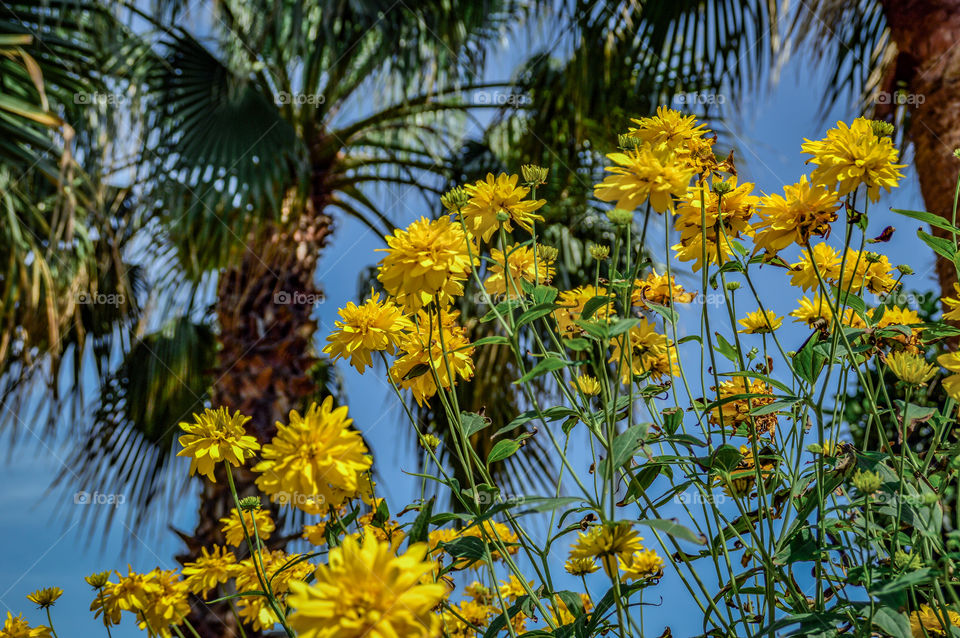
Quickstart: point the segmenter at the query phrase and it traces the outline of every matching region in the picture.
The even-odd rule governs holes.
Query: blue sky
[[[47,493],[47,486],[61,468],[70,434],[66,433],[55,442],[26,434],[0,467],[0,541],[6,549],[0,564],[0,614],[22,612],[33,622],[43,622],[42,613],[23,597],[36,588],[57,585],[66,591],[53,613],[61,638],[98,635],[102,630],[87,611],[92,595],[82,578],[94,571],[131,565],[138,569],[176,566],[172,556],[181,548],[172,532],[134,542],[130,552],[121,553],[121,539],[128,531],[119,526],[101,548],[101,538],[90,542],[81,528],[63,522],[63,499],[71,499],[72,489]],[[804,137],[817,138],[837,119],[850,119],[854,113],[837,108],[824,123],[816,117],[825,77],[798,57],[785,68],[780,83],[765,97],[752,98],[741,108],[742,116],[733,120],[732,127],[740,149],[750,149],[740,159],[741,179],[753,180],[763,192],[780,191],[783,184],[792,184],[806,171],[800,147]],[[353,419],[371,442],[381,477],[379,488],[396,510],[413,498],[417,483],[402,471],[419,471],[413,459],[413,442],[399,406],[385,383],[371,372],[361,378],[351,367],[340,366]],[[381,240],[350,220],[340,218],[334,239],[321,260],[318,276],[325,289],[327,302],[318,308],[321,337],[330,331],[338,307],[357,296],[358,272],[377,261]],[[903,186],[872,209],[869,233],[873,237],[889,224],[898,228],[892,243],[875,245],[872,249],[886,251],[893,264],[909,262],[916,272],[908,286],[916,290],[933,290],[932,256],[916,236],[917,223],[885,211],[890,207],[919,209],[923,207],[913,172],[909,168]],[[668,622],[678,637],[699,632],[695,614],[677,614],[683,593],[674,577],[666,576],[658,592],[666,603],[645,610],[646,629],[657,636]],[[385,214],[400,226],[418,216],[431,214],[417,193],[406,192],[383,198]],[[780,316],[795,308],[795,294],[771,277],[767,300]],[[179,528],[191,528],[195,503],[186,498],[174,522]],[[140,634],[129,620],[112,634],[119,638]],[[792,327],[783,338],[799,343],[808,333]],[[100,486],[76,486],[92,493]],[[111,505],[77,505],[73,507],[106,507]]]

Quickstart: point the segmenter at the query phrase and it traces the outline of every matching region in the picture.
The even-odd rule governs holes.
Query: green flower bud
[[[892,135],[894,131],[894,127],[891,123],[879,120],[871,120],[870,122],[873,133],[879,137],[889,136]]]
[[[249,496],[243,498],[239,500],[240,509],[244,511],[249,511],[256,510],[260,509],[261,505],[260,497],[256,496]]]
[[[456,186],[445,194],[441,196],[441,202],[445,209],[450,212],[456,212],[463,208],[470,199],[469,193],[462,186]]]
[[[613,209],[607,213],[608,219],[614,224],[620,226],[627,226],[633,223],[633,212],[622,209]]]
[[[878,492],[882,484],[882,479],[877,473],[869,471],[858,470],[852,478],[852,482],[855,488],[861,493],[868,496]]]
[[[538,186],[546,183],[546,180],[549,170],[545,168],[535,165],[521,165],[521,171],[525,185],[532,187]]]
[[[590,253],[593,258],[597,261],[602,261],[606,260],[609,256],[610,250],[609,246],[601,245],[597,245],[595,244],[590,247]]]

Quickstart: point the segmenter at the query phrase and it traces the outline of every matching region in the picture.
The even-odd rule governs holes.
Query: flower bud
[[[241,510],[245,511],[249,511],[256,510],[260,509],[261,505],[260,497],[256,496],[249,496],[243,498],[239,500],[239,505]]]
[[[441,196],[441,202],[445,209],[450,212],[457,212],[469,201],[470,197],[467,191],[462,186],[457,186]]]
[[[893,124],[880,120],[871,120],[870,122],[873,133],[879,137],[889,136],[893,134],[894,130]]]
[[[91,587],[100,588],[106,585],[111,574],[112,573],[108,570],[97,573],[91,574],[84,579]]]
[[[545,184],[549,169],[534,165],[522,165],[521,168],[524,184],[530,187],[534,187]]]
[[[440,439],[436,435],[432,434],[426,434],[421,438],[419,442],[420,446],[431,451],[435,451],[440,444]]]
[[[620,226],[627,226],[633,223],[633,212],[622,209],[614,209],[606,213],[608,218],[613,224]]]
[[[609,246],[604,245],[600,245],[594,244],[589,249],[591,256],[597,261],[602,261],[606,260],[609,256],[610,250]]]
[[[852,478],[852,482],[855,488],[861,493],[868,496],[878,492],[882,484],[882,479],[876,472],[868,471],[858,470]]]
[[[555,261],[558,256],[559,252],[557,248],[553,246],[537,244],[538,257],[548,261]]]

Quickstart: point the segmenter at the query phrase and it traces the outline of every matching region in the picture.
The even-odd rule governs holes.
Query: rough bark
[[[271,226],[251,240],[240,263],[220,274],[216,309],[220,331],[219,365],[215,372],[212,399],[213,406],[226,406],[252,418],[247,427],[264,444],[276,433],[276,422],[286,420],[291,409],[302,410],[304,402],[315,390],[310,371],[316,360],[312,344],[316,326],[311,314],[321,293],[314,281],[317,258],[331,230],[331,219],[323,214],[302,214],[298,220],[286,224],[294,230]],[[204,481],[197,527],[191,537],[184,537],[188,552],[179,558],[183,562],[196,559],[202,548],[224,543],[219,522],[234,506],[225,477],[218,472],[218,482]],[[191,621],[202,638],[222,638],[239,636],[235,618],[226,604],[208,605],[195,598],[192,602]],[[239,496],[256,493],[252,473],[235,472]],[[250,638],[263,635],[248,628],[245,634]]]
[[[952,216],[957,177],[960,163],[953,155],[954,149],[960,148],[960,0],[885,0],[883,4],[892,39],[897,46],[898,58],[888,84],[891,90],[901,83],[916,103],[912,108],[909,136],[914,148],[915,164],[926,209],[949,220]],[[954,295],[953,285],[957,280],[956,268],[947,259],[938,258],[936,266],[937,276],[943,295]],[[934,234],[942,237],[947,235],[946,231],[933,229]]]

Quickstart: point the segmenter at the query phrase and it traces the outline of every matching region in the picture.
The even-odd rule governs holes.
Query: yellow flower
[[[559,626],[569,625],[577,620],[566,604],[560,597],[555,595],[554,598],[554,605],[551,606],[550,611],[552,617],[555,623]],[[588,594],[581,592],[580,598],[585,612],[589,613],[594,608]],[[554,613],[553,608],[555,608],[559,613]]]
[[[263,572],[268,580],[272,582],[271,586],[282,607],[286,605],[287,595],[291,583],[301,581],[307,577],[314,568],[311,564],[302,559],[301,554],[288,554],[280,550],[263,550],[259,558],[263,563]],[[267,631],[280,621],[262,596],[243,596],[238,601],[238,611],[241,619],[258,631]],[[249,557],[237,563],[236,574],[236,587],[238,591],[258,590],[261,586],[257,573],[258,567]]]
[[[769,310],[764,311],[758,310],[754,312],[747,313],[746,317],[737,322],[744,328],[739,333],[758,334],[770,333],[781,327],[783,319],[782,317],[777,317],[773,311]]]
[[[530,188],[518,186],[519,176],[502,173],[495,178],[492,173],[487,175],[486,179],[464,187],[471,197],[461,212],[465,223],[472,233],[480,237],[482,241],[487,242],[502,222],[506,232],[512,232],[513,222],[530,233],[535,221],[543,221],[543,216],[534,213],[545,204],[545,200],[525,200]],[[500,213],[505,213],[506,219],[501,222],[498,218]]]
[[[59,597],[63,594],[63,590],[58,587],[51,587],[37,590],[27,596],[27,599],[36,604],[42,609],[52,606]]]
[[[576,576],[582,576],[596,572],[599,568],[599,566],[593,558],[570,558],[564,565],[566,571],[570,574]]]
[[[473,525],[463,530],[460,535],[464,537],[477,537],[488,543],[492,543],[492,539],[499,539],[499,542],[505,545],[507,553],[513,555],[519,552],[519,540],[516,534],[506,525],[497,521],[486,520],[479,525]],[[490,546],[491,555],[494,560],[502,560],[503,556],[500,551]],[[483,560],[478,560],[466,566],[476,568],[483,564]]]
[[[226,582],[233,576],[236,563],[236,556],[224,547],[218,545],[213,547],[213,552],[208,551],[206,547],[201,549],[201,555],[195,561],[185,563],[182,571],[187,588],[190,592],[204,596],[218,585]]]
[[[939,356],[937,360],[940,365],[954,374],[945,377],[942,382],[944,389],[950,397],[960,402],[960,352],[951,352]]]
[[[619,567],[622,573],[621,576],[622,580],[644,580],[648,578],[656,577],[661,573],[663,566],[663,561],[654,550],[643,549],[624,559],[619,559]]]
[[[225,544],[236,547],[245,546],[244,525],[252,541],[254,538],[254,528],[262,541],[268,539],[276,527],[268,510],[243,511],[243,525],[242,524],[236,508],[232,508],[229,516],[220,518],[221,530],[225,537]]]
[[[422,311],[417,315],[414,330],[404,336],[399,345],[401,353],[390,368],[390,374],[400,389],[410,389],[419,406],[437,393],[437,387],[434,370],[443,388],[450,389],[459,379],[470,380],[474,375],[473,349],[462,326],[456,322],[460,312],[448,310],[442,313],[442,326],[436,314]]]
[[[577,541],[572,545],[569,557],[571,561],[577,559],[599,559],[609,575],[615,572],[617,561],[629,559],[634,553],[642,550],[641,540],[643,540],[631,526],[629,522],[622,521],[614,523],[607,523],[593,526],[585,533],[579,533]]]
[[[179,578],[175,570],[166,570],[154,569],[146,575],[151,586],[149,589],[150,595],[146,605],[143,609],[138,610],[144,621],[140,623],[141,630],[151,627],[156,634],[165,638],[169,638],[172,634],[169,629],[171,625],[180,625],[190,611],[186,587]]]
[[[839,276],[840,271],[841,257],[835,249],[825,243],[820,243],[812,247],[813,258],[811,261],[809,253],[805,251],[801,256],[799,262],[791,264],[790,273],[791,285],[801,288],[806,291],[819,287],[819,281],[817,277],[817,270],[824,282],[835,282]]]
[[[869,119],[859,117],[848,127],[844,122],[838,122],[837,127],[828,131],[825,139],[816,141],[806,140],[801,149],[813,156],[809,161],[817,166],[811,176],[813,182],[835,190],[842,197],[862,185],[867,186],[867,193],[871,201],[879,201],[881,187],[888,191],[897,186],[902,175],[898,170],[906,166],[897,164],[898,152],[889,136],[877,136]]]
[[[617,165],[604,169],[612,174],[594,186],[594,194],[600,201],[615,202],[616,208],[631,212],[648,200],[655,211],[662,213],[674,210],[674,199],[682,196],[696,171],[693,167],[682,161],[673,153],[666,149],[645,145],[631,150],[608,154],[607,158]]]
[[[650,374],[653,379],[657,381],[668,375],[679,376],[679,357],[674,344],[664,335],[657,332],[655,323],[642,318],[639,324],[631,327],[629,331],[612,339],[610,361],[620,368],[621,382],[629,385],[634,375]]]
[[[674,228],[680,232],[680,243],[672,247],[680,261],[694,261],[693,270],[697,271],[702,267],[704,242],[706,242],[707,263],[723,264],[734,251],[733,241],[741,237],[752,237],[755,232],[750,222],[760,198],[751,194],[754,185],[748,182],[738,186],[736,176],[725,181],[715,180],[713,188],[708,190],[702,181],[690,188],[677,210],[678,217]],[[701,189],[703,200],[701,204]]]
[[[303,526],[302,538],[306,540],[313,545],[318,546],[322,546],[326,544],[326,523],[324,522]]]
[[[397,344],[404,332],[412,329],[412,323],[403,313],[401,308],[388,299],[380,302],[379,293],[371,292],[371,297],[359,306],[352,302],[337,311],[341,319],[335,322],[336,329],[327,337],[328,344],[323,350],[334,361],[342,357],[349,359],[350,363],[361,373],[372,364],[371,353],[378,352],[395,353]]]
[[[664,148],[677,153],[691,152],[692,150],[705,148],[712,155],[711,145],[712,141],[704,137],[709,132],[703,124],[698,124],[695,117],[660,105],[656,111],[656,115],[632,120],[637,126],[628,129],[628,133],[631,137],[656,147]]]
[[[660,275],[654,269],[642,280],[636,278],[631,298],[631,302],[633,306],[646,309],[648,302],[668,307],[674,303],[691,303],[696,296],[696,292],[687,292],[680,286],[675,283],[675,278],[670,277],[666,274]]]
[[[379,263],[378,279],[383,285],[388,294],[394,296],[407,311],[415,312],[438,296],[442,304],[449,304],[453,298],[463,294],[463,283],[471,273],[472,265],[470,255],[476,252],[460,226],[444,216],[432,222],[423,217],[411,223],[406,229],[397,229],[393,235],[385,238],[388,245],[386,249],[376,249],[388,253]]]
[[[332,396],[327,396],[321,405],[313,404],[302,417],[295,409],[290,412],[288,425],[277,423],[277,433],[270,443],[264,445],[262,453],[263,460],[252,469],[261,474],[256,480],[257,486],[275,502],[288,503],[310,514],[316,514],[330,507],[339,507],[345,500],[356,496],[361,487],[361,475],[371,467],[372,460],[360,433],[350,427],[352,423],[346,405],[334,408]]]
[[[512,297],[524,293],[520,281],[524,280],[531,283],[549,284],[555,274],[554,261],[550,251],[544,251],[542,246],[538,246],[535,261],[533,248],[529,246],[519,246],[515,244],[507,248],[507,259],[511,281],[509,293]],[[484,288],[489,295],[506,294],[508,281],[505,276],[503,252],[495,248],[490,250],[493,262],[489,268],[490,274],[484,283]]]
[[[464,588],[464,593],[474,601],[484,605],[488,605],[493,602],[494,596],[490,588],[476,581],[474,581]]]
[[[853,293],[859,293],[864,287],[874,294],[884,294],[890,292],[896,283],[896,279],[893,275],[893,266],[885,255],[871,255],[854,250],[848,250],[840,282],[836,284],[845,291],[850,286]]]
[[[736,378],[721,382],[719,387],[710,388],[717,393],[717,401],[722,403],[711,410],[708,419],[711,424],[728,428],[735,434],[743,426],[749,426],[748,438],[752,438],[754,432],[758,435],[768,435],[772,438],[775,433],[778,421],[776,413],[760,415],[749,415],[752,409],[772,404],[775,400],[772,387],[759,379],[748,380],[744,378]],[[735,396],[748,394],[753,396],[734,399]]]
[[[955,283],[953,284],[957,297],[946,297],[942,298],[942,302],[950,309],[943,313],[942,319],[951,321],[960,320],[960,284]]]
[[[803,246],[808,245],[812,236],[828,237],[830,232],[830,224],[837,219],[837,210],[840,205],[836,194],[820,186],[809,183],[806,176],[802,176],[799,183],[784,188],[784,196],[777,194],[767,195],[761,199],[757,211],[760,220],[756,225],[755,243],[758,249],[764,249],[771,253],[775,253],[794,243]]]
[[[950,609],[934,609],[928,605],[922,604],[919,611],[915,611],[910,614],[910,621],[911,631],[914,638],[938,638],[950,635],[942,619],[947,618],[952,627],[960,627],[960,614]]]
[[[428,582],[435,565],[425,559],[427,548],[424,544],[413,544],[402,556],[396,556],[391,546],[368,535],[361,546],[354,538],[345,538],[342,545],[329,551],[328,564],[317,566],[315,583],[291,582],[287,603],[296,610],[289,618],[289,623],[301,638],[394,638],[401,636],[432,638],[441,635],[441,620],[432,610],[447,596],[448,590],[444,584]]]
[[[602,387],[599,381],[595,378],[589,375],[583,374],[570,381],[570,384],[576,391],[579,387],[579,391],[588,396],[595,396],[601,393]]]
[[[561,292],[557,301],[558,306],[553,315],[557,322],[561,336],[570,338],[575,337],[581,333],[581,328],[574,323],[581,318],[585,304],[593,298],[608,295],[607,291],[603,286],[595,287],[591,285],[586,285],[570,290]],[[590,319],[602,320],[608,318],[611,314],[612,300],[610,304],[605,304],[596,309]]]
[[[243,465],[245,459],[253,456],[260,447],[256,439],[245,433],[244,424],[251,419],[236,412],[231,416],[226,406],[216,410],[206,409],[202,415],[194,415],[195,423],[180,422],[180,427],[187,433],[179,438],[179,442],[183,449],[177,455],[191,457],[190,476],[197,472],[216,482],[214,472],[217,464],[224,461],[234,466]]]
[[[441,612],[440,616],[442,623],[443,635],[448,638],[476,638],[477,632],[470,625],[478,626],[482,629],[486,627],[497,610],[487,604],[473,600],[465,600],[457,605],[453,605],[451,610],[445,609]]]
[[[511,574],[507,581],[500,581],[499,593],[506,601],[512,603],[518,598],[527,594],[527,590],[524,588],[523,584],[515,575]],[[535,591],[536,588],[532,580],[526,583],[531,591]]]
[[[51,638],[50,630],[45,626],[30,627],[29,623],[23,618],[22,614],[15,617],[8,611],[4,625],[0,630],[0,638]]]
[[[813,327],[826,327],[826,325],[820,326],[821,323],[828,324],[832,322],[833,314],[828,300],[817,294],[812,301],[805,296],[798,301],[800,307],[789,314],[798,322],[803,322]],[[848,326],[858,328],[866,328],[866,323],[852,308],[848,308],[843,311],[842,324]]]

